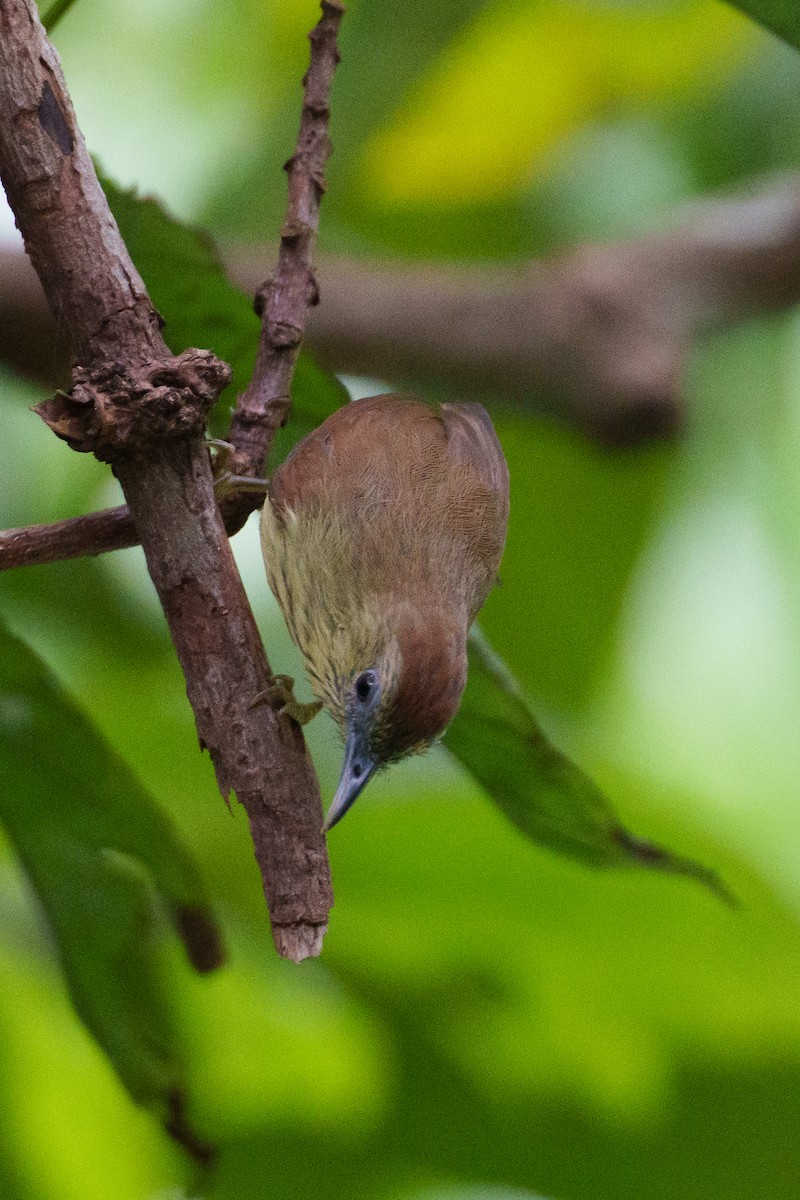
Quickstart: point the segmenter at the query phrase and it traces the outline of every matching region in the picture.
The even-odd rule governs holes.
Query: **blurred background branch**
[[[309,315],[309,341],[324,365],[333,370],[373,376],[396,383],[428,378],[447,388],[522,406],[526,411],[551,413],[607,445],[626,446],[674,434],[683,424],[686,361],[698,336],[754,315],[786,307],[800,300],[800,175],[764,184],[754,195],[710,198],[667,217],[664,232],[607,245],[583,245],[551,258],[511,267],[463,267],[331,259],[321,265],[321,304]],[[241,247],[226,254],[233,279],[247,291],[259,274],[265,250]]]
[[[399,384],[433,381],[445,387],[550,414],[572,424],[605,445],[628,446],[673,435],[683,424],[686,361],[698,337],[751,316],[786,308],[800,299],[800,176],[788,175],[736,196],[707,198],[670,214],[663,231],[621,242],[581,245],[562,254],[512,267],[470,267],[327,257],[320,266],[321,302],[308,317],[308,340],[321,362],[331,370],[368,375]],[[64,352],[37,281],[21,250],[0,248],[0,359],[52,388],[64,380]],[[238,245],[224,253],[232,280],[248,294],[255,292],[270,269],[269,247]]]

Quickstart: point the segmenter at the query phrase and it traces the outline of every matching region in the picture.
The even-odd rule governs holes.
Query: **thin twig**
[[[128,505],[121,506],[49,524],[43,524],[0,531],[0,570],[50,563],[88,555],[94,555],[135,545],[140,542]]]
[[[207,413],[229,376],[228,368],[206,351],[191,350],[173,357],[161,337],[158,318],[110,213],[77,124],[57,56],[40,23],[31,0],[2,0],[0,7],[0,176],[51,307],[69,335],[73,361],[73,389],[37,407],[46,422],[70,444],[112,462],[125,493],[184,673],[201,743],[209,749],[223,796],[234,790],[247,811],[278,950],[296,960],[319,952],[332,898],[318,783],[299,728],[264,705],[252,709],[251,699],[270,685],[271,673],[233,558],[215,500],[209,457],[202,438]]]
[[[0,571],[64,561],[87,556],[93,556],[138,545],[140,541],[134,520],[127,504],[56,522],[0,530]],[[231,537],[242,528],[241,513],[237,510],[226,512],[226,506],[237,492],[235,486],[221,503],[221,510],[226,533]]]
[[[284,424],[289,413],[291,380],[304,333],[308,306],[317,304],[319,298],[312,257],[318,228],[320,203],[326,187],[324,173],[331,147],[328,132],[331,82],[339,59],[336,37],[345,8],[339,0],[322,0],[323,17],[309,36],[312,46],[310,66],[304,79],[304,98],[299,135],[295,151],[284,167],[288,174],[288,205],[281,238],[277,268],[257,290],[256,307],[262,317],[262,327],[256,366],[249,386],[238,399],[227,438],[235,448],[229,467],[233,474],[252,477],[263,474],[267,455],[277,429]],[[252,494],[242,493],[230,499],[225,510],[243,520],[259,503]]]

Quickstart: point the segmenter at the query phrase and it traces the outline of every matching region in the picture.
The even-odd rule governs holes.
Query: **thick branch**
[[[51,308],[71,339],[74,388],[39,409],[49,424],[70,443],[114,461],[184,670],[201,742],[210,750],[223,796],[233,789],[247,810],[279,951],[296,960],[319,950],[331,899],[319,790],[299,729],[264,705],[252,710],[250,700],[268,685],[270,671],[232,556],[215,501],[208,454],[201,438],[206,412],[228,377],[227,368],[205,351],[191,351],[173,358],[161,338],[158,319],[111,216],[80,134],[58,61],[29,0],[2,0],[0,7],[0,175]]]
[[[195,712],[201,743],[210,750],[223,797],[233,790],[248,814],[257,859],[261,868],[276,946],[280,953],[297,961],[320,952],[332,896],[326,852],[321,832],[321,800],[317,781],[299,726],[263,705],[251,708],[252,698],[269,687],[271,673],[215,502],[207,451],[201,441],[183,442],[165,455],[117,464],[117,472],[138,526],[149,531],[145,550],[149,570],[161,598],[187,682],[187,693]],[[179,520],[164,520],[165,511],[179,514]],[[187,526],[194,527],[190,545],[186,546]]]
[[[682,424],[682,384],[687,356],[698,335],[755,314],[779,309],[800,301],[800,176],[789,176],[748,197],[710,198],[671,215],[668,231],[621,243],[579,247],[549,259],[512,268],[398,267],[385,262],[323,259],[324,302],[309,315],[308,340],[331,370],[366,374],[403,382],[426,375],[469,394],[483,394],[554,414],[607,443],[628,445],[673,433]],[[52,330],[36,285],[13,250],[0,251],[0,357],[38,379],[60,382]],[[268,252],[262,247],[231,249],[226,255],[232,276],[244,290],[252,291],[267,270]],[[239,465],[239,474],[253,474],[261,451],[258,443]]]
[[[700,333],[756,313],[775,310],[800,301],[800,176],[789,176],[748,198],[708,199],[672,215],[669,230],[623,243],[580,247],[550,259],[511,268],[483,267],[465,268],[324,259],[320,267],[323,303],[309,315],[308,339],[320,360],[332,370],[366,374],[401,383],[429,378],[468,394],[493,397],[559,416],[606,444],[629,445],[674,433],[683,420],[683,380],[688,353]],[[263,254],[253,247],[227,255],[234,280],[249,289],[262,268]]]

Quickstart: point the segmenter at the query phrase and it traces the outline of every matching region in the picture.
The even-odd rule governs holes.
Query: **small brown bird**
[[[287,687],[284,710],[303,723],[325,705],[345,737],[345,756],[340,782],[327,816],[326,830],[339,821],[379,767],[430,746],[456,714],[466,681],[468,629],[496,580],[505,540],[509,505],[508,469],[487,412],[478,404],[445,404],[436,409],[409,395],[391,394],[356,401],[338,410],[301,442],[271,478],[261,520],[261,538],[268,580],[302,655],[317,703],[298,704]]]

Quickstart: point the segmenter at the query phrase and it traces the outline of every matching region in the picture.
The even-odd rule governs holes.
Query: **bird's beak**
[[[348,729],[345,747],[345,756],[339,783],[325,820],[324,831],[328,831],[339,822],[360,794],[374,773],[378,765],[378,760],[369,748],[367,727],[363,725],[355,725],[351,724]]]

